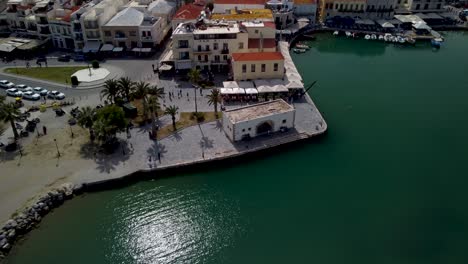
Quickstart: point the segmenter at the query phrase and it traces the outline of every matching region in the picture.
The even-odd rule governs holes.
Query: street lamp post
[[[89,61],[88,64],[89,76],[93,75],[92,74],[91,69]]]
[[[194,84],[194,89],[195,103],[195,113],[199,112],[197,110],[197,95],[196,91],[197,93],[197,88]]]
[[[54,140],[56,147],[58,155],[59,158],[61,155],[59,151],[58,144],[57,146],[57,141],[55,138]]]

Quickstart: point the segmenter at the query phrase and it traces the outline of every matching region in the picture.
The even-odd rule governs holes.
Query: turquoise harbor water
[[[362,40],[349,40],[321,34],[309,53],[293,56],[307,83],[318,80],[317,84],[310,92],[330,126],[328,134],[317,140],[286,150],[277,151],[270,156],[208,171],[137,183],[124,188],[89,194],[70,201],[47,217],[35,231],[12,252],[7,263],[300,263],[340,264],[345,263],[373,264],[378,263],[418,264],[439,263],[468,263],[468,35],[464,33],[447,33],[444,47],[436,52],[423,45],[405,48]]]

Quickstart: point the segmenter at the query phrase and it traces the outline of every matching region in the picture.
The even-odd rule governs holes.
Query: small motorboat
[[[338,36],[339,35],[339,31],[334,31],[333,34],[334,36]]]
[[[398,36],[397,39],[399,43],[404,44],[406,42],[406,38],[402,37],[403,36]]]
[[[352,33],[348,31],[345,32],[346,37],[351,37],[352,35]]]
[[[367,40],[370,40],[371,38],[371,36],[367,34],[366,34],[364,38]]]
[[[406,39],[407,43],[414,45],[416,42],[416,40],[412,39],[414,38],[409,37],[407,38]]]
[[[294,48],[293,51],[294,52],[298,54],[303,53],[307,52],[306,51],[306,49]]]
[[[310,47],[304,44],[299,43],[294,46],[299,49],[303,49],[307,50],[311,48]]]
[[[441,43],[445,41],[441,38],[436,38],[433,40],[440,42]]]
[[[433,39],[431,40],[431,44],[434,48],[438,48],[437,49],[441,47],[441,41],[438,41],[438,39]]]
[[[377,39],[377,35],[376,34],[372,34],[371,37],[372,40],[376,40]]]
[[[390,33],[386,33],[384,36],[384,40],[387,42],[391,42],[393,37]]]
[[[384,36],[383,35],[379,35],[378,38],[380,40],[384,40]]]
[[[316,36],[312,35],[302,35],[302,39],[312,40],[316,40]]]

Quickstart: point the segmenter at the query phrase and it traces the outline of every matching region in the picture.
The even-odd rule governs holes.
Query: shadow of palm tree
[[[178,142],[182,140],[182,133],[178,131],[177,131],[170,136],[171,137],[172,137]]]
[[[159,143],[154,142],[151,147],[147,149],[147,154],[151,156],[157,156],[157,153],[160,153],[160,156],[163,157],[164,157],[164,154],[168,152],[167,151],[166,146],[158,142]]]
[[[212,124],[210,124],[210,126],[217,130],[221,132],[223,129],[223,128],[222,124],[220,120],[216,120],[216,122]]]
[[[128,142],[126,141],[119,140],[118,147],[115,148],[114,152],[110,154],[106,154],[104,150],[97,144],[89,142],[83,145],[80,150],[80,154],[82,158],[90,159],[94,159],[97,165],[96,169],[97,169],[101,172],[105,172],[110,173],[111,170],[115,170],[118,165],[128,160],[133,151],[129,146]]]
[[[213,148],[213,143],[214,141],[205,136],[203,136],[200,141],[200,145],[201,147],[206,149]]]

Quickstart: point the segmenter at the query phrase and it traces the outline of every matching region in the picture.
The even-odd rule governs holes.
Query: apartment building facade
[[[163,30],[167,24],[164,18],[150,16],[132,7],[128,7],[115,15],[109,22],[102,26],[103,38],[103,42],[107,44],[111,44],[118,47],[123,47],[129,50],[135,48],[152,48],[160,44],[163,39]]]
[[[232,53],[232,76],[234,81],[252,80],[261,79],[282,79],[284,75],[284,58],[281,53],[282,52],[261,52],[239,53]]]

